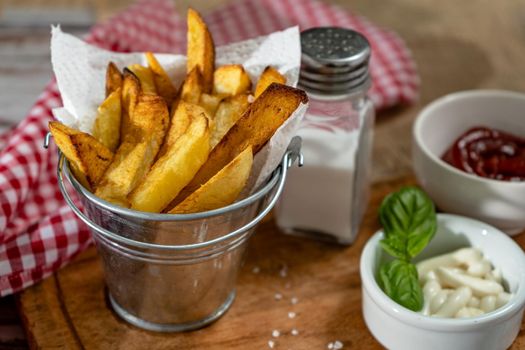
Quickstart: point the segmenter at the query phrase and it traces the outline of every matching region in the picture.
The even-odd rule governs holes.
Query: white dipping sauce
[[[454,318],[464,318],[478,316],[492,311],[506,304],[513,295],[504,291],[501,272],[498,268],[493,269],[491,263],[483,257],[481,252],[475,248],[463,248],[453,252],[428,259],[420,262],[417,266],[420,282],[423,287],[424,305],[421,313],[430,316]]]

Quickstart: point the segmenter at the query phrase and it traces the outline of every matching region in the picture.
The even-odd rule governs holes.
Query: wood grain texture
[[[345,348],[368,349],[382,349],[366,328],[361,311],[361,284],[359,274],[359,257],[365,242],[378,229],[377,210],[380,202],[385,195],[403,185],[415,183],[411,177],[375,185],[372,192],[371,203],[366,214],[358,239],[353,246],[341,247],[281,234],[272,221],[268,221],[259,227],[249,246],[237,286],[237,298],[232,307],[218,322],[198,331],[176,334],[161,334],[139,330],[118,319],[108,306],[100,262],[92,249],[53,277],[21,294],[20,303],[26,326],[33,347],[48,348],[57,346],[91,349],[196,349],[265,349],[269,340],[273,340],[279,349],[322,349],[335,340],[341,341]],[[525,334],[523,330],[511,349],[519,349],[525,346]],[[515,239],[525,247],[525,233]],[[275,329],[281,333],[276,339],[271,336]],[[282,294],[282,300],[275,300],[276,293]],[[289,311],[297,314],[293,319],[288,316]],[[294,336],[290,333],[294,328],[300,333]],[[294,305],[290,300],[295,297],[299,301]]]

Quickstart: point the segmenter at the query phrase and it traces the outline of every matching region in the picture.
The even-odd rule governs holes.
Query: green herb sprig
[[[387,263],[382,264],[379,270],[379,283],[384,292],[392,299],[401,305],[413,311],[420,311],[423,306],[423,292],[418,280],[418,273],[415,265],[411,262],[428,244],[435,234],[437,227],[435,208],[431,199],[421,190],[415,187],[405,187],[391,194],[384,198],[379,210],[379,218],[384,230],[385,237],[380,243],[383,249],[395,259]]]

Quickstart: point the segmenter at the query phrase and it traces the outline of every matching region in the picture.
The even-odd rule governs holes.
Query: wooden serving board
[[[274,341],[274,349],[326,349],[330,342],[340,341],[346,349],[382,349],[367,329],[361,313],[361,284],[359,274],[359,260],[361,251],[368,238],[378,229],[377,208],[385,195],[403,185],[415,183],[412,178],[373,185],[371,200],[357,241],[351,247],[342,247],[281,234],[271,219],[260,226],[250,243],[237,285],[237,297],[231,309],[217,322],[201,330],[184,333],[162,334],[140,330],[119,319],[108,306],[100,262],[95,250],[91,248],[68,266],[39,284],[21,293],[18,303],[32,348],[141,349],[269,349],[269,340]],[[523,349],[525,345],[525,323],[511,349]],[[515,238],[525,248],[525,234]],[[275,330],[281,334],[277,337],[271,335]],[[282,295],[282,299],[275,298],[277,293]],[[294,328],[299,334],[292,335]],[[296,313],[292,319],[289,312]],[[295,305],[291,298],[297,298]]]

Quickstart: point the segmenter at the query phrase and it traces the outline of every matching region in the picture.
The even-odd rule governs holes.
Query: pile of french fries
[[[250,78],[241,64],[215,67],[215,50],[212,37],[205,23],[197,12],[189,9],[188,16],[187,76],[178,90],[152,53],[146,53],[147,67],[137,64],[130,65],[121,72],[113,62],[108,63],[106,78],[106,98],[100,106],[91,135],[71,128],[58,122],[50,122],[49,127],[56,143],[69,162],[70,168],[78,181],[100,198],[121,206],[147,212],[166,213],[195,213],[219,208],[233,203],[242,191],[250,174],[254,156],[291,115],[301,103],[307,103],[307,96],[303,91],[284,85],[287,79],[274,68],[268,66],[259,78],[253,92]]]

